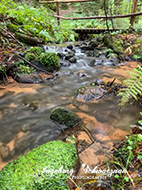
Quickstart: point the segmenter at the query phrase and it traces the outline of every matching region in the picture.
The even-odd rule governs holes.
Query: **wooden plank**
[[[95,1],[93,0],[68,0],[66,1],[62,0],[60,1],[40,1],[38,2],[42,4],[47,3],[57,3],[55,2],[60,3],[69,3],[82,2],[86,2]]]
[[[56,18],[58,18],[66,20],[79,20],[94,19],[100,19],[104,18],[105,20],[106,16],[104,15],[100,16],[96,16],[84,17],[66,17],[55,15]],[[107,18],[122,18],[134,16],[138,16],[142,15],[142,12],[136,12],[138,13],[133,13],[125,15],[107,15]]]
[[[83,34],[98,34],[103,33],[109,30],[105,29],[102,29],[92,28],[75,28],[71,30],[75,31],[76,33]],[[121,30],[119,29],[109,29],[110,32],[117,31]]]

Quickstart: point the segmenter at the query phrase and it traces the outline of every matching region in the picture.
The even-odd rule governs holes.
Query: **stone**
[[[69,60],[70,63],[76,63],[77,62],[76,57],[71,57]]]
[[[2,158],[2,160],[6,160],[9,156],[10,154],[10,150],[8,146],[4,144],[3,143],[0,147],[0,154]]]
[[[69,67],[71,64],[70,63],[66,61],[62,61],[61,63],[60,61],[60,65],[63,67]]]
[[[125,57],[125,61],[130,61],[131,60],[129,56],[127,54]]]
[[[64,53],[58,52],[57,55],[60,59],[63,59],[65,55]]]
[[[33,73],[29,74],[20,74],[16,77],[16,81],[20,83],[39,83],[43,81],[37,73]]]
[[[65,60],[69,60],[70,58],[74,57],[75,54],[72,52],[73,53],[69,53],[65,54]]]
[[[71,44],[66,47],[71,50],[73,49],[73,44],[72,46]]]
[[[91,41],[89,44],[90,47],[95,48],[98,46],[98,42],[96,41]]]

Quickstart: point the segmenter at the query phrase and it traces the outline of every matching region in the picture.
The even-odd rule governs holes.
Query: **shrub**
[[[38,61],[47,68],[47,70],[51,71],[59,68],[60,67],[59,62],[59,58],[56,53],[52,52],[45,52],[47,53],[43,53],[39,56]]]

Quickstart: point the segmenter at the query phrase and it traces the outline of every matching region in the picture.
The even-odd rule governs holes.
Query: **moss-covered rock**
[[[56,108],[56,109],[52,111],[50,118],[55,121],[62,125],[66,125],[68,127],[73,127],[81,120],[76,114],[71,111],[61,108]]]
[[[103,39],[105,46],[108,46],[106,47],[111,48],[115,53],[119,54],[123,54],[124,53],[123,48],[123,42],[119,39],[116,37],[118,36],[107,34],[104,36],[104,41]]]
[[[24,52],[27,53],[32,53],[36,55],[34,56],[40,56],[43,52],[43,48],[41,47],[36,46],[38,47],[32,47]]]
[[[69,175],[69,171],[73,168],[78,158],[76,153],[76,149],[72,144],[61,142],[63,141],[51,141],[34,149],[25,155],[10,163],[6,166],[3,169],[0,173],[0,189],[3,190],[38,190],[58,190],[60,189],[69,190],[69,188],[66,183],[68,179]],[[64,169],[65,173],[62,173]]]
[[[59,62],[59,58],[56,53],[52,52],[45,52],[47,53],[43,53],[39,56],[38,60],[41,64],[45,66],[48,71],[52,71],[58,69],[59,69],[60,65]]]

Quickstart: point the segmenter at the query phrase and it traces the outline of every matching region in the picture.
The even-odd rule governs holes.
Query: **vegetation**
[[[2,0],[0,3],[0,12],[2,19],[6,19],[5,25],[2,27],[9,27],[9,29],[13,32],[17,32],[29,36],[36,37],[42,41],[45,42],[61,42],[68,40],[74,40],[74,36],[76,36],[76,34],[70,29],[65,28],[61,26],[58,26],[56,19],[53,19],[52,15],[53,17],[54,12],[50,9],[46,7],[40,6],[36,7],[36,8],[32,6],[27,4],[26,2],[16,3],[14,1],[10,0],[6,1],[7,0]]]
[[[128,87],[126,88],[122,88],[118,94],[118,96],[122,96],[120,100],[119,106],[124,106],[132,97],[136,100],[138,100],[138,96],[141,96],[142,94],[142,70],[141,66],[138,66],[138,68],[135,68],[131,73],[130,71],[130,75],[131,77],[123,81],[123,83]]]
[[[61,141],[51,141],[36,148],[29,152],[23,156],[5,166],[1,172],[0,173],[0,189],[3,190],[9,189],[24,190],[30,189],[31,190],[50,190],[48,189],[57,190],[61,189],[65,190],[69,190],[69,188],[66,183],[69,177],[69,172],[74,166],[77,160],[76,148],[72,145],[69,143],[65,143]],[[64,167],[60,170],[63,172],[58,172],[61,167]],[[62,171],[64,170],[65,172]]]
[[[40,63],[45,66],[48,71],[52,71],[56,69],[59,69],[60,65],[59,64],[59,58],[56,53],[52,52],[48,52],[40,54],[40,56],[38,58],[39,63]]]

